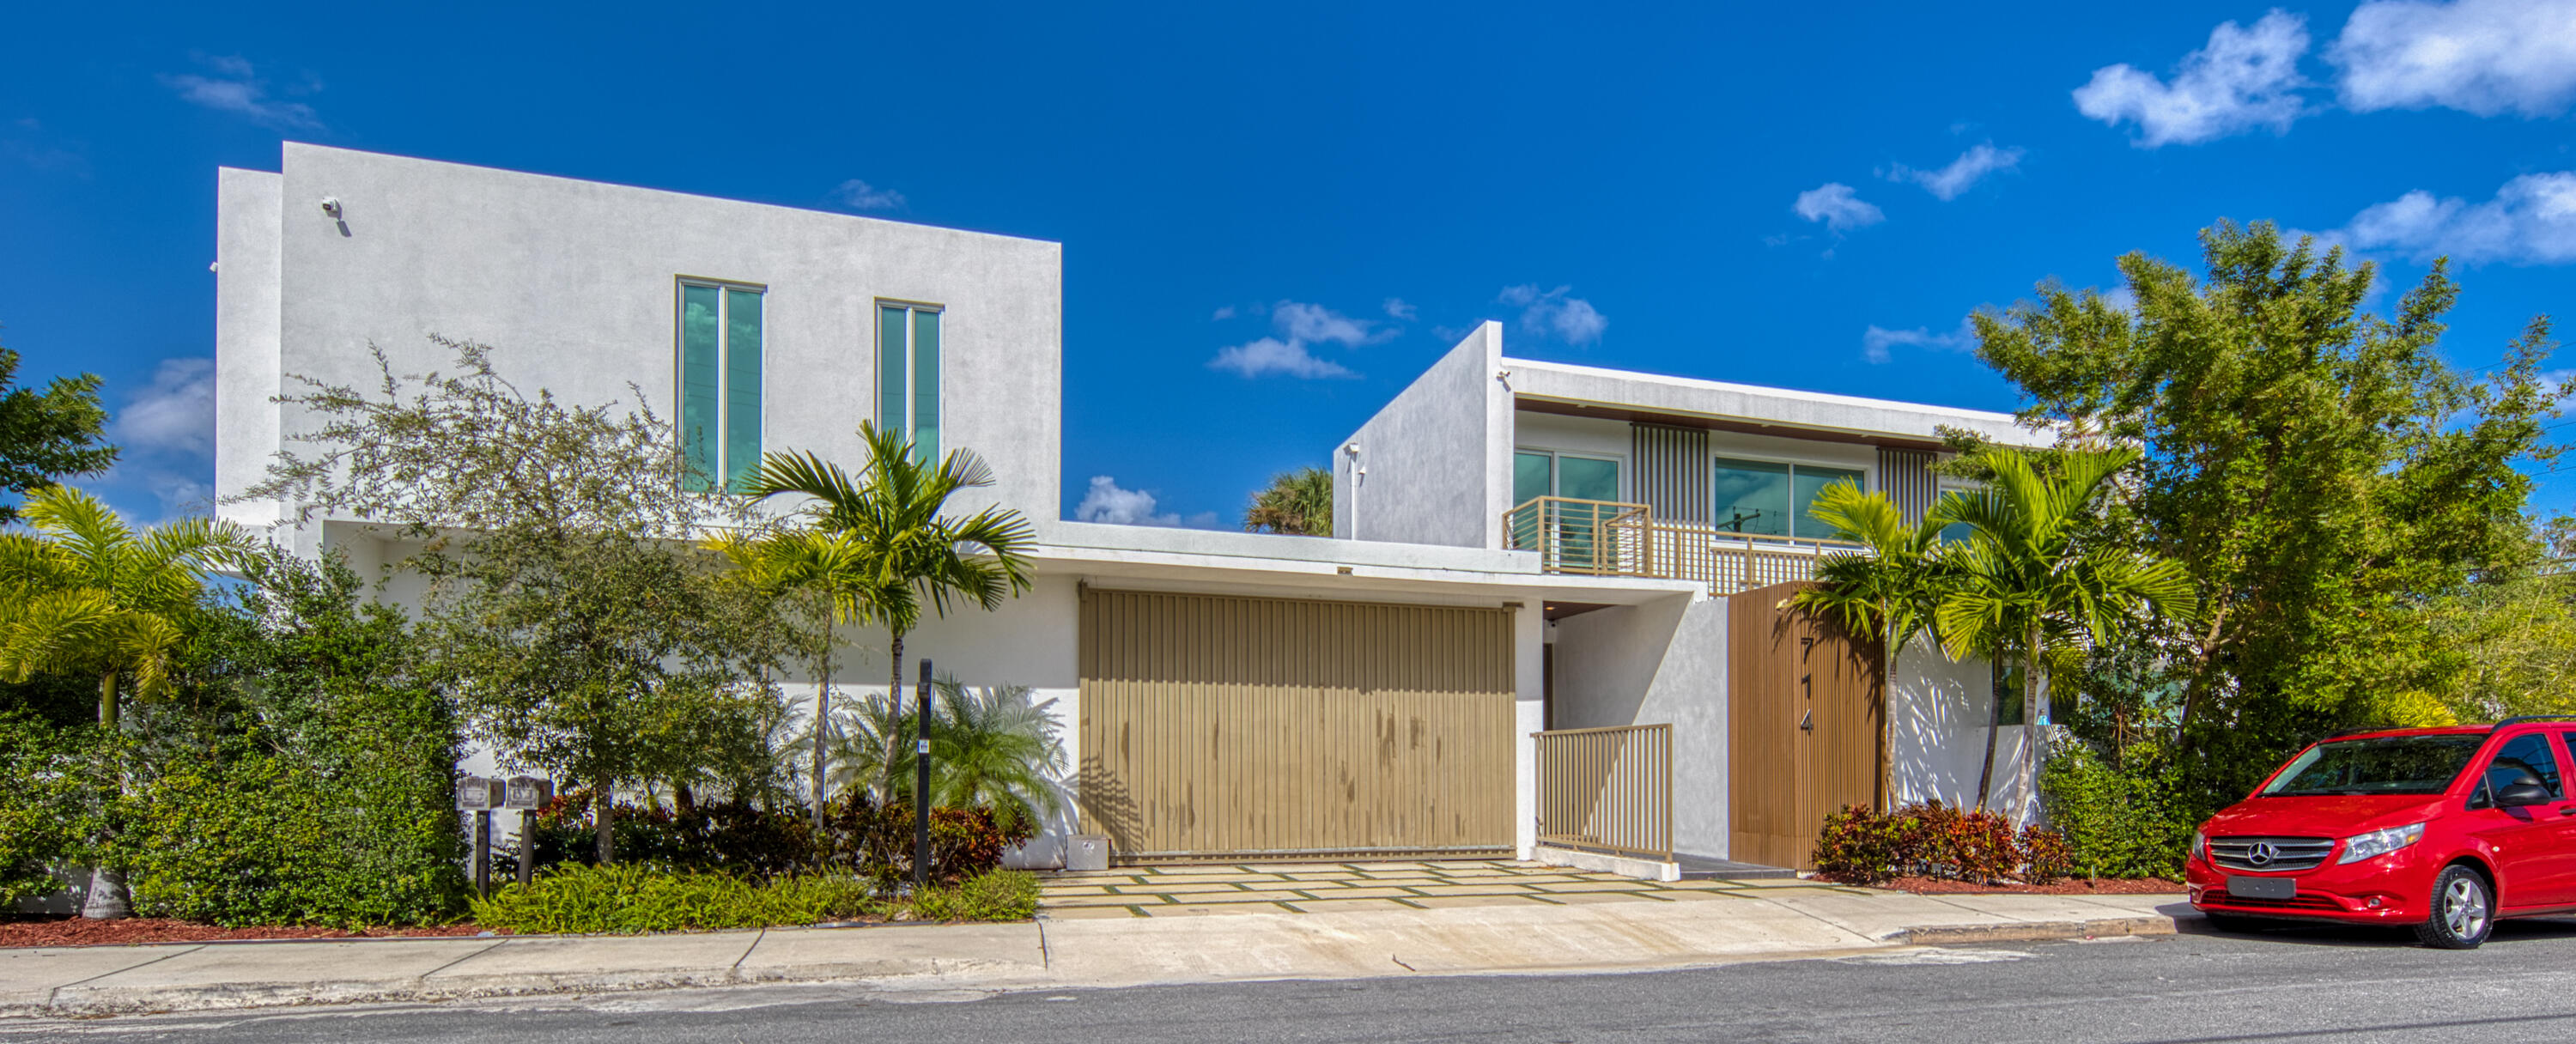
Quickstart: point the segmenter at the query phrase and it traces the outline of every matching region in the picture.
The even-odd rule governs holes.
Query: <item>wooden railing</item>
[[[1841,541],[1783,537],[1725,531],[1708,524],[1656,520],[1648,505],[1547,496],[1534,498],[1508,511],[1503,519],[1510,548],[1539,551],[1546,572],[1691,580],[1707,584],[1713,594],[1728,594],[1782,583],[1813,579],[1815,563],[1825,554],[1866,552],[1862,545]]]
[[[1672,729],[1668,723],[1633,726],[1535,732],[1538,796],[1537,840],[1540,844],[1671,861],[1672,853]]]

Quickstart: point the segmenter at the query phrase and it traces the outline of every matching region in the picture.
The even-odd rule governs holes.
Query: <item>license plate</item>
[[[2296,880],[2291,878],[2230,876],[2227,882],[2228,894],[2235,897],[2284,900],[2294,898],[2296,894]]]

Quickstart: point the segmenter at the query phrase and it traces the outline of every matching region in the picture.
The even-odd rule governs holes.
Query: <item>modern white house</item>
[[[1991,670],[1916,652],[1883,705],[1870,653],[1851,641],[1790,643],[1842,658],[1777,685],[1778,599],[1825,552],[1804,504],[1825,482],[1852,478],[1919,513],[1939,488],[1927,468],[1946,424],[2012,444],[2038,441],[2000,414],[1568,366],[1507,357],[1500,324],[1481,325],[1332,453],[1336,475],[1335,536],[1324,538],[1089,524],[1060,520],[1062,252],[1050,242],[290,143],[278,172],[221,170],[218,240],[218,492],[245,490],[308,419],[274,401],[296,376],[362,384],[375,373],[371,344],[408,373],[450,362],[430,334],[488,344],[506,377],[578,403],[644,400],[680,423],[686,450],[715,475],[734,475],[768,449],[810,450],[855,467],[861,419],[899,428],[927,446],[975,449],[1000,478],[957,506],[1005,505],[1034,520],[1036,587],[1000,610],[928,621],[907,644],[968,684],[1021,684],[1052,700],[1074,760],[1077,816],[1055,832],[1106,834],[1121,860],[1530,855],[1545,849],[1799,861],[1794,830],[1816,801],[1973,797]],[[403,550],[351,517],[291,528],[296,548],[388,572],[388,598],[417,597],[399,576]],[[289,504],[226,503],[226,518],[282,526]],[[1873,716],[1893,712],[1898,743],[1882,753]],[[2007,767],[2026,730],[2012,725],[1997,746]],[[1891,766],[1893,792],[1878,793],[1878,759]]]

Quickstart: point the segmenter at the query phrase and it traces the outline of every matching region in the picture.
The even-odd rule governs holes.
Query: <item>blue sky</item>
[[[467,8],[36,5],[12,14],[9,60],[0,63],[0,341],[26,355],[25,378],[88,370],[103,375],[129,461],[93,487],[144,519],[200,501],[210,480],[214,167],[276,168],[280,138],[1053,239],[1065,243],[1065,513],[1112,520],[1229,526],[1271,472],[1316,462],[1478,319],[1503,320],[1513,354],[1790,387],[2010,410],[2014,393],[1961,349],[1960,320],[1979,305],[2010,303],[2042,278],[2104,285],[2123,251],[2195,260],[2194,232],[2218,218],[2270,219],[2351,242],[2408,285],[2435,252],[2456,255],[2465,292],[2445,348],[2462,365],[2486,366],[2533,313],[2566,313],[2576,270],[2576,0],[2459,3],[2020,5],[1210,5],[1095,9],[1087,5],[625,5],[582,12]],[[2538,507],[2576,510],[2573,474],[2545,481]]]

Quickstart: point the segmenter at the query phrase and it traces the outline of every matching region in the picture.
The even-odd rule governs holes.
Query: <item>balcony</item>
[[[1822,555],[1865,552],[1863,545],[1842,541],[1782,537],[1726,531],[1705,523],[1657,521],[1646,504],[1541,496],[1514,507],[1503,517],[1510,548],[1539,551],[1543,570],[1551,573],[1679,579],[1703,583],[1716,596],[1814,578],[1814,567]]]

